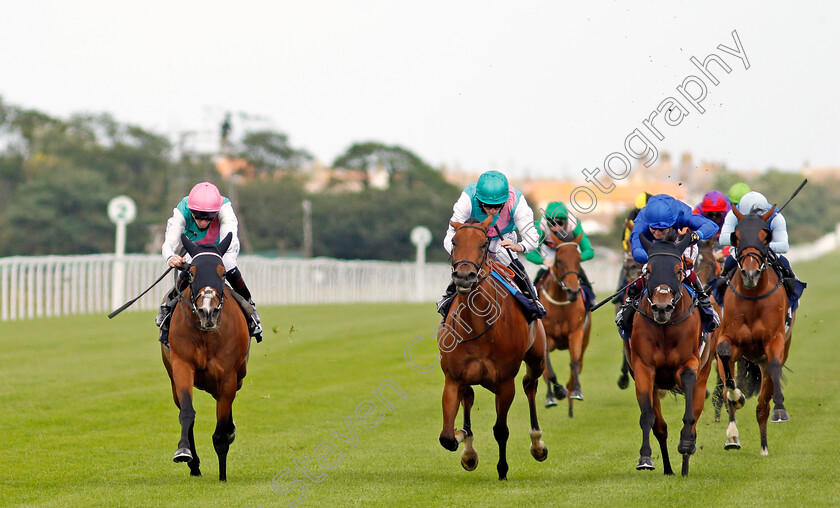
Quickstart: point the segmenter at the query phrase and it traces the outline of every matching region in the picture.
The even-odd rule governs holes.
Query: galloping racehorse
[[[763,215],[753,213],[745,215],[733,207],[733,212],[739,221],[732,238],[732,245],[736,248],[738,267],[725,294],[721,332],[717,349],[719,375],[725,380],[729,418],[725,449],[740,449],[734,411],[743,406],[746,397],[733,378],[734,365],[742,358],[760,367],[761,381],[755,414],[760,428],[761,455],[767,455],[767,420],[770,415],[769,401],[772,396],[774,404],[771,422],[783,422],[789,419],[782,392],[782,369],[787,359],[792,336],[793,318],[789,329],[785,330],[785,318],[788,302],[782,281],[773,269],[766,269],[768,265],[770,234],[767,222],[773,212],[772,208]],[[745,378],[740,371],[744,362],[739,362],[739,381]]]
[[[191,476],[201,476],[193,433],[195,414],[193,406],[193,386],[210,393],[217,402],[217,425],[212,437],[214,447],[219,459],[219,481],[226,481],[226,458],[229,448],[235,437],[235,428],[231,410],[232,402],[245,377],[250,343],[247,322],[237,302],[223,305],[232,292],[224,285],[223,276],[225,272],[222,257],[233,237],[229,233],[218,246],[195,244],[182,234],[181,241],[192,259],[189,269],[189,287],[181,295],[172,317],[169,336],[170,348],[161,345],[163,361],[170,378],[175,405],[180,409],[181,436],[173,461],[188,463]]]
[[[506,444],[509,435],[507,415],[515,394],[515,378],[524,359],[527,370],[522,382],[529,404],[531,453],[538,462],[546,459],[548,450],[541,439],[542,433],[538,425],[535,401],[538,380],[545,366],[545,333],[540,319],[528,324],[524,313],[515,299],[490,271],[506,269],[488,259],[490,239],[485,235],[493,217],[480,222],[472,218],[466,223],[450,223],[455,230],[452,253],[452,278],[457,290],[450,312],[436,332],[441,353],[440,364],[445,376],[445,384],[442,397],[443,425],[439,440],[443,447],[451,451],[456,451],[460,442],[465,443],[460,463],[469,472],[477,468],[478,456],[472,444],[470,413],[474,400],[473,385],[481,385],[496,395],[496,421],[493,430],[499,449],[498,473],[500,481],[507,478]],[[464,430],[454,430],[454,422],[460,402],[464,406]]]
[[[667,426],[662,415],[658,390],[680,390],[685,396],[685,409],[678,450],[683,456],[682,475],[688,475],[689,459],[696,449],[696,423],[703,409],[706,383],[711,369],[711,359],[715,344],[707,343],[701,335],[701,319],[694,300],[683,282],[684,270],[682,253],[691,241],[689,235],[676,243],[665,241],[649,241],[643,236],[639,236],[649,256],[646,292],[636,307],[631,338],[629,344],[629,360],[634,376],[637,397],[641,412],[640,424],[643,438],[637,470],[654,469],[649,436],[651,428],[659,443],[666,476],[673,475],[667,445]]]
[[[642,270],[642,264],[635,261],[630,252],[624,251],[624,259],[622,267],[623,281],[622,286],[639,278]],[[622,351],[622,357],[621,373],[617,383],[620,389],[625,390],[629,385],[629,367],[626,356]],[[621,293],[613,300],[615,302],[616,314],[620,309],[626,295],[626,290]]]
[[[584,306],[585,295],[581,295],[580,274],[581,255],[578,246],[583,234],[571,239],[557,234],[552,230],[549,234],[553,243],[557,245],[554,262],[547,275],[539,285],[540,299],[546,310],[546,316],[542,319],[547,339],[546,362],[547,366],[544,375],[547,385],[546,407],[557,405],[557,400],[569,396],[569,417],[573,417],[573,399],[583,400],[579,377],[583,362],[583,355],[588,345],[591,328],[591,316]],[[558,384],[556,375],[551,365],[549,353],[556,349],[570,351],[570,376],[566,388]]]

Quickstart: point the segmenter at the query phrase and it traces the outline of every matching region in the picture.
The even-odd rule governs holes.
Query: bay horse
[[[725,293],[720,337],[717,349],[719,375],[725,380],[729,425],[726,432],[725,449],[739,449],[740,445],[734,412],[744,405],[746,397],[733,376],[736,362],[740,365],[738,380],[748,379],[741,370],[749,365],[739,361],[745,359],[760,368],[760,392],[757,399],[756,414],[760,432],[761,455],[768,455],[767,440],[767,421],[770,416],[769,402],[772,396],[774,404],[771,422],[784,422],[789,420],[782,391],[782,370],[787,359],[791,342],[794,316],[787,331],[784,323],[789,302],[782,281],[774,269],[768,269],[770,234],[768,222],[773,212],[773,207],[762,215],[756,213],[744,214],[734,208],[733,212],[739,221],[731,238],[739,267],[728,284],[729,290]]]
[[[642,264],[635,261],[630,252],[624,250],[624,257],[622,267],[622,281],[620,287],[639,278],[642,272]],[[621,373],[617,382],[619,388],[623,390],[629,386],[629,367],[626,356],[622,348],[621,362],[622,360]],[[616,313],[618,313],[626,296],[627,292],[626,290],[617,295],[613,301],[615,304]]]
[[[182,234],[181,241],[192,259],[188,269],[189,287],[182,292],[171,319],[169,339],[170,347],[161,346],[163,362],[170,378],[175,405],[179,408],[181,435],[173,460],[177,462],[186,462],[192,476],[201,476],[199,459],[196,450],[193,432],[195,413],[193,406],[193,387],[206,391],[217,401],[216,410],[217,423],[212,439],[219,462],[219,481],[226,481],[226,459],[229,448],[235,437],[235,428],[231,408],[236,392],[241,388],[249,355],[250,339],[245,315],[236,303],[224,305],[226,298],[231,298],[231,290],[224,285],[225,269],[221,258],[230,245],[233,235],[229,233],[218,245],[197,245]]]
[[[472,217],[465,223],[450,222],[455,231],[452,241],[452,278],[457,290],[450,312],[438,328],[437,338],[441,356],[440,365],[446,379],[442,396],[443,426],[439,439],[442,446],[449,451],[456,451],[460,443],[465,443],[460,463],[468,471],[474,470],[478,463],[478,455],[474,448],[470,414],[474,399],[473,385],[480,385],[495,394],[496,422],[492,430],[499,447],[498,474],[500,480],[507,480],[506,444],[509,434],[507,416],[515,394],[515,378],[524,360],[527,368],[522,383],[529,404],[530,420],[531,455],[538,461],[545,461],[548,453],[538,422],[535,402],[538,380],[545,367],[545,333],[540,319],[528,324],[524,313],[517,301],[491,272],[509,270],[490,259],[489,250],[490,240],[486,234],[492,220],[492,216],[481,222]],[[464,405],[463,429],[455,430],[454,423],[460,404]]]
[[[573,400],[584,400],[579,377],[583,362],[583,357],[589,342],[591,327],[591,316],[584,303],[586,296],[582,294],[580,281],[581,273],[581,254],[579,249],[582,233],[570,240],[569,235],[564,229],[558,232],[550,228],[548,234],[556,247],[554,262],[538,287],[541,301],[546,310],[546,315],[542,320],[547,339],[546,360],[546,369],[543,375],[547,385],[546,408],[555,405],[567,395],[569,399],[568,415],[573,418]],[[570,377],[565,387],[559,384],[550,361],[550,352],[556,350],[568,350],[570,355]]]
[[[682,253],[692,240],[688,234],[676,243],[668,241],[650,241],[642,235],[640,239],[648,254],[646,293],[636,305],[632,332],[629,344],[629,361],[635,382],[637,399],[641,410],[640,424],[643,438],[637,470],[654,469],[649,438],[651,429],[659,443],[666,476],[673,475],[667,447],[667,425],[662,415],[658,390],[680,391],[685,397],[685,409],[679,443],[677,450],[683,455],[682,476],[688,475],[690,457],[696,450],[696,424],[703,410],[706,384],[711,368],[713,346],[712,337],[704,338],[701,333],[701,317],[696,303],[683,283],[685,271]]]

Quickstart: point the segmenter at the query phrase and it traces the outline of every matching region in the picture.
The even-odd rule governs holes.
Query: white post
[[[422,301],[423,297],[423,271],[425,263],[425,251],[432,238],[432,233],[426,226],[418,226],[413,228],[410,234],[411,242],[417,247],[416,256],[416,269],[415,278],[416,284],[415,301]]]
[[[125,274],[125,260],[123,259],[125,251],[126,229],[126,225],[134,220],[136,213],[136,207],[134,202],[130,197],[122,195],[114,198],[109,202],[108,209],[108,213],[110,220],[116,224],[116,239],[114,268],[112,274],[112,309],[118,309],[124,302]]]

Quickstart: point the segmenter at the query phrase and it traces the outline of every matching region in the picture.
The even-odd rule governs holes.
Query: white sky
[[[679,126],[662,128],[666,139],[657,146],[674,154],[690,149],[697,159],[720,161],[735,169],[797,168],[807,160],[813,166],[840,165],[839,115],[840,67],[840,5],[836,2],[678,2],[324,1],[18,1],[2,3],[3,25],[0,31],[0,94],[6,102],[33,108],[64,118],[75,112],[111,112],[118,121],[136,123],[162,134],[191,130],[215,134],[226,110],[261,116],[268,121],[245,123],[235,115],[233,129],[267,125],[289,134],[292,146],[307,149],[327,165],[354,141],[373,140],[406,146],[429,162],[472,171],[499,169],[513,176],[578,177],[583,168],[601,167],[606,155],[623,149],[624,139],[669,95],[683,100],[675,88],[689,75],[701,75],[688,59],[718,53],[732,68],[730,75],[713,68],[721,84],[709,87],[702,115],[692,109]],[[718,44],[735,47],[731,31],[737,30],[751,67],[717,49]]]

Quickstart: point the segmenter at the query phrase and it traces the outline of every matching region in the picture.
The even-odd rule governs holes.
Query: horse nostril
[[[466,277],[466,281],[471,282],[473,282],[477,280],[477,273],[475,272],[469,272]]]

